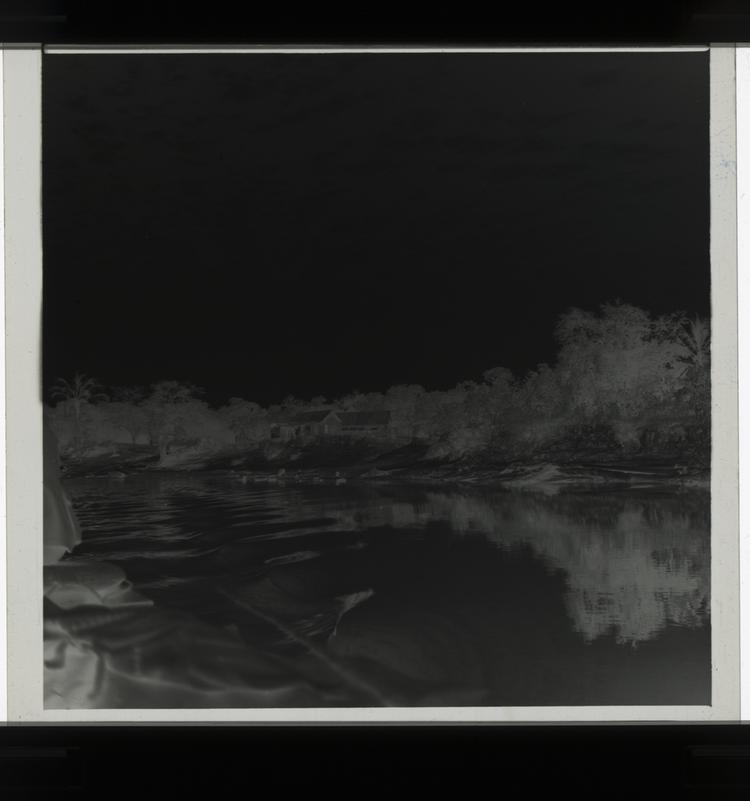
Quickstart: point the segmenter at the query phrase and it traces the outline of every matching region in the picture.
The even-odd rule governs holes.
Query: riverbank
[[[66,477],[122,479],[141,472],[195,472],[222,475],[243,484],[337,484],[367,482],[474,485],[543,492],[570,490],[671,488],[709,490],[711,473],[705,466],[675,454],[657,455],[605,453],[558,453],[552,458],[535,458],[495,461],[484,455],[454,459],[431,458],[427,445],[415,443],[388,449],[373,443],[360,442],[341,445],[315,443],[306,447],[278,446],[274,448],[235,449],[217,453],[177,452],[160,459],[158,454],[142,447],[68,458],[63,462]]]
[[[244,484],[291,484],[396,483],[493,487],[510,490],[555,493],[563,490],[578,491],[601,489],[655,489],[660,488],[709,490],[711,478],[707,472],[685,471],[678,467],[642,466],[631,467],[607,465],[558,465],[549,463],[513,465],[502,468],[475,468],[463,465],[444,465],[426,466],[421,469],[384,470],[372,469],[364,473],[346,475],[338,470],[332,475],[316,470],[282,471],[276,474],[264,472],[242,471],[228,473],[233,479]]]

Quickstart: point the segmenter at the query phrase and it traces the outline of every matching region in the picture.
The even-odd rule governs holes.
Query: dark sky
[[[110,384],[145,384],[164,378],[186,379],[204,387],[214,403],[236,394],[264,404],[289,394],[337,396],[353,389],[381,390],[397,382],[444,388],[500,365],[521,372],[555,356],[552,332],[556,317],[571,305],[593,308],[617,298],[657,311],[709,312],[708,53],[669,54],[169,55],[45,56],[43,77],[44,383],[80,370]]]

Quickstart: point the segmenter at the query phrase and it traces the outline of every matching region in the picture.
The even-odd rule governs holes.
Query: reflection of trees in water
[[[652,638],[669,623],[693,628],[708,620],[710,585],[709,527],[710,507],[708,495],[702,493],[661,496],[606,495],[565,495],[552,497],[503,493],[485,494],[470,492],[410,492],[401,500],[391,498],[391,487],[380,504],[375,493],[366,503],[361,499],[328,511],[339,519],[339,526],[355,528],[388,525],[398,528],[421,527],[431,520],[445,521],[457,532],[480,533],[501,548],[527,543],[555,569],[564,569],[568,578],[568,610],[577,631],[588,641],[613,632],[619,641],[634,643]]]
[[[709,603],[709,547],[708,524],[701,524],[701,509],[688,509],[681,499],[632,499],[614,498],[609,502],[613,518],[606,526],[590,519],[582,522],[577,519],[574,502],[569,513],[550,507],[544,499],[519,506],[511,525],[500,535],[503,543],[509,535],[530,543],[550,562],[566,571],[569,585],[568,608],[577,630],[589,641],[614,630],[619,641],[636,643],[651,638],[669,623],[693,627],[706,620]]]
[[[117,562],[141,592],[176,613],[188,613],[213,626],[228,627],[250,648],[281,658],[326,691],[338,684],[318,652],[362,677],[400,705],[504,705],[626,703],[705,703],[710,691],[710,631],[701,625],[708,617],[710,504],[707,494],[562,494],[550,496],[473,488],[462,490],[407,485],[247,486],[203,476],[159,474],[131,477],[126,481],[75,480],[68,483],[85,531],[79,557]],[[153,641],[151,665],[174,662],[174,649],[192,649],[192,629],[178,624],[172,636]],[[215,660],[199,664],[220,683],[237,681],[224,670],[235,659],[216,644]],[[130,649],[111,657],[129,675]],[[121,628],[99,628],[104,639]]]
[[[431,522],[441,522],[455,532],[480,535],[500,548],[528,545],[554,570],[563,570],[567,577],[567,609],[574,626],[588,643],[611,632],[622,642],[638,643],[652,638],[670,623],[694,628],[707,620],[710,603],[710,498],[706,493],[638,494],[562,494],[550,497],[534,494],[472,490],[457,491],[431,490],[405,485],[357,487],[294,487],[229,489],[226,484],[208,485],[204,479],[184,477],[145,481],[137,488],[153,522],[155,513],[178,515],[186,532],[216,528],[217,505],[224,510],[235,509],[238,521],[246,517],[255,537],[260,524],[306,536],[311,532],[354,532],[383,527],[424,530]],[[133,484],[121,499],[128,507],[125,521],[108,520],[118,538],[133,512]],[[86,522],[101,528],[101,508],[88,496],[92,509],[77,507]],[[103,489],[101,500],[112,514],[112,487]],[[145,522],[140,504],[135,513]]]

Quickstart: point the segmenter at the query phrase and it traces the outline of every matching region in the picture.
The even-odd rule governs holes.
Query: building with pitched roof
[[[271,439],[288,441],[300,438],[304,439],[325,436],[343,436],[347,437],[382,436],[388,434],[391,418],[390,411],[382,410],[341,411],[329,408],[295,413],[276,419],[271,426]]]

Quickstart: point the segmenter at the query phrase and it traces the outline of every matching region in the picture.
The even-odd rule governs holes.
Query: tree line
[[[337,398],[316,397],[304,400],[291,395],[269,407],[236,396],[216,408],[207,404],[199,387],[184,381],[163,380],[146,387],[102,387],[95,378],[79,373],[70,379],[59,379],[51,390],[46,412],[65,452],[80,452],[109,443],[124,442],[152,447],[163,456],[176,448],[192,445],[211,450],[257,446],[270,440],[272,421],[301,412],[328,407],[343,411],[390,410],[391,422],[387,436],[396,442],[418,440],[428,444],[434,456],[449,458],[481,453],[509,457],[557,447],[582,450],[614,448],[628,453],[681,449],[707,460],[710,449],[710,328],[707,320],[680,312],[657,315],[627,303],[613,302],[592,311],[573,308],[560,315],[554,328],[558,352],[553,364],[542,363],[520,376],[501,366],[488,368],[478,380],[462,381],[449,390],[428,390],[419,385],[396,385],[379,392],[352,392]]]

